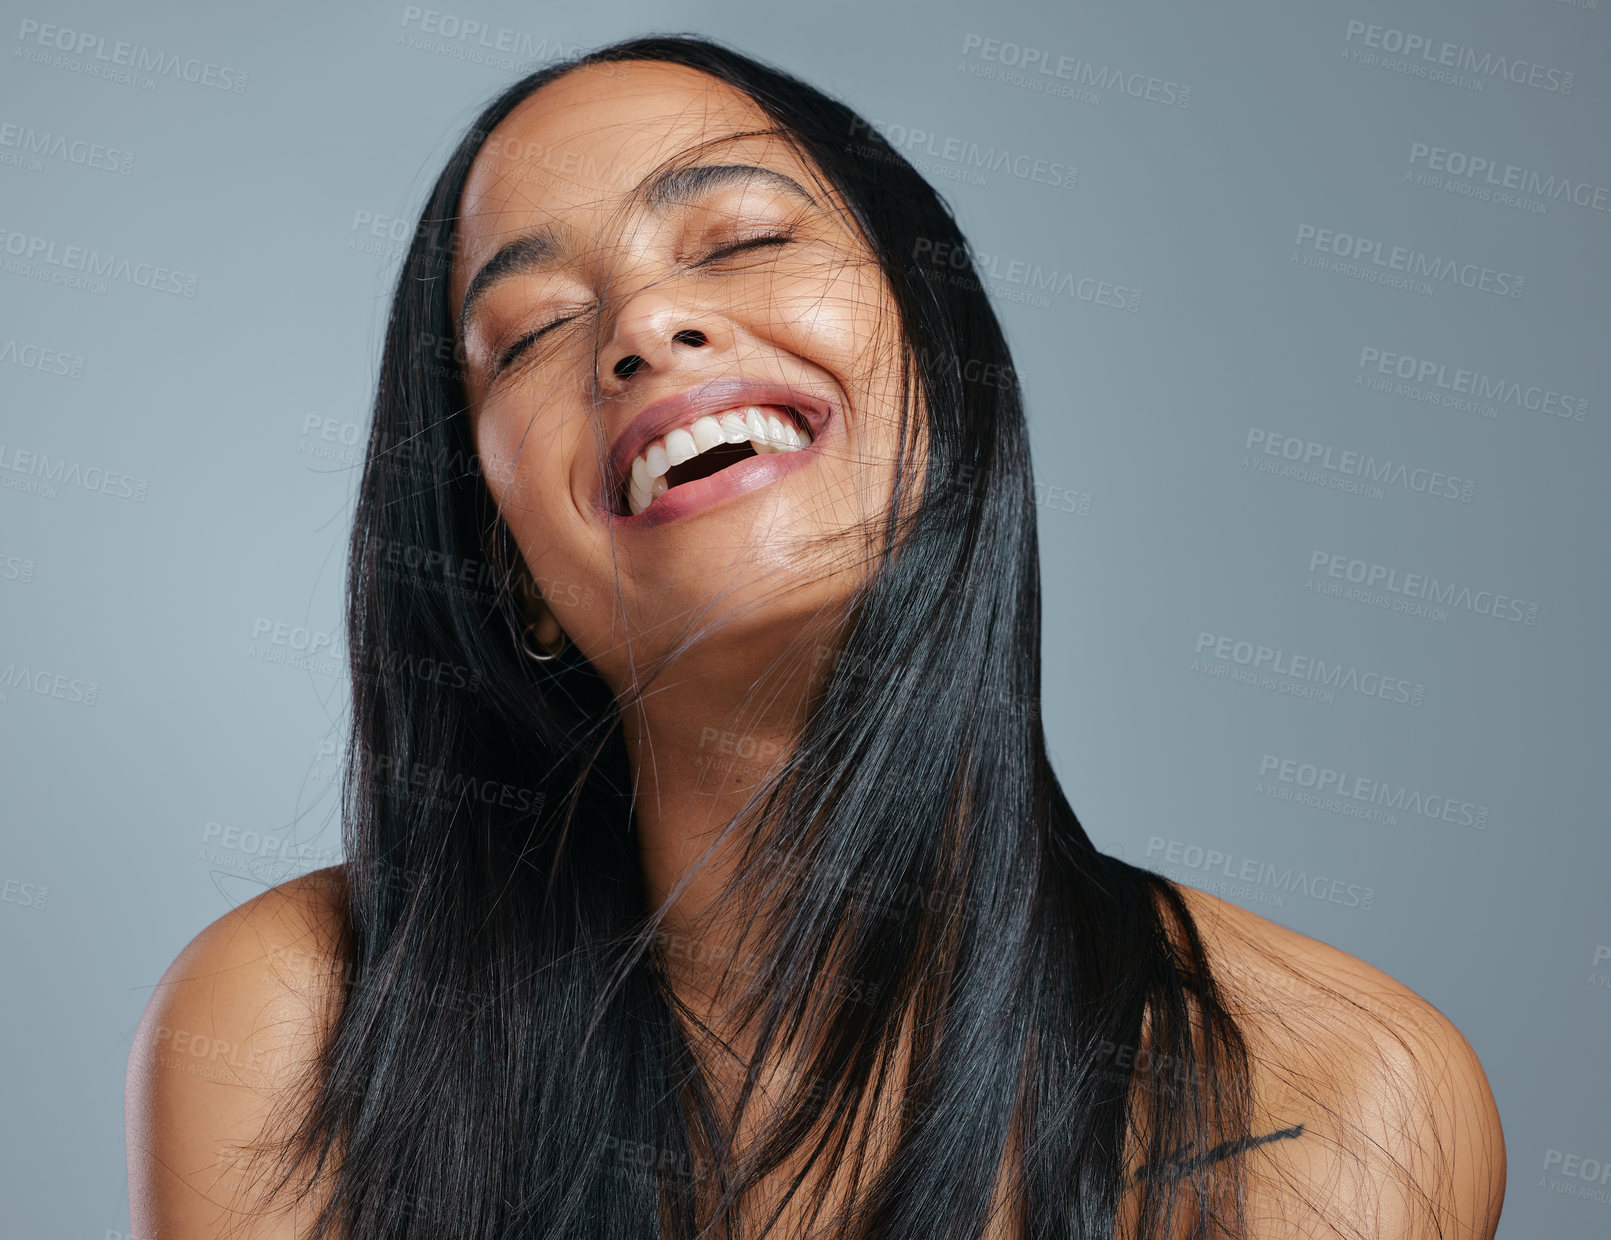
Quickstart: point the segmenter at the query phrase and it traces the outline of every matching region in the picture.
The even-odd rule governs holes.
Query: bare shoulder
[[[245,1149],[265,1135],[272,1110],[297,1086],[322,1047],[335,995],[346,881],[340,866],[290,880],[257,896],[208,925],[180,952],[155,988],[138,1026],[127,1069],[126,1110],[132,1233],[207,1238],[224,1232],[257,1240],[300,1235],[298,1216],[279,1213],[249,1178]]]
[[[1178,886],[1202,934],[1204,945],[1252,1051],[1256,1113],[1262,1130],[1298,1135],[1259,1147],[1249,1159],[1251,1202],[1263,1237],[1393,1236],[1413,1240],[1488,1240],[1495,1233],[1504,1195],[1506,1167],[1502,1127],[1486,1074],[1467,1039],[1431,1002],[1365,961],[1202,891]]]

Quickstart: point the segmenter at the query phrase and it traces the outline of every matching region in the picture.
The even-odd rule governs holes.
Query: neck
[[[722,650],[694,649],[669,666],[622,713],[623,737],[632,773],[640,864],[645,888],[646,912],[666,909],[659,931],[670,984],[697,1013],[707,1014],[724,970],[733,964],[726,996],[742,988],[745,977],[742,954],[753,950],[754,936],[738,943],[745,918],[722,894],[751,836],[768,828],[758,821],[757,795],[795,749],[827,664],[811,656],[820,646],[804,641],[779,658],[732,658],[733,646],[776,651],[776,644],[726,642]],[[760,838],[753,848],[764,850],[771,842]]]

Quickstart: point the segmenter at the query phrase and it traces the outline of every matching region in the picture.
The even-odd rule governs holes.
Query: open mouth
[[[616,514],[635,516],[649,508],[661,495],[679,486],[708,477],[751,457],[800,451],[814,442],[807,419],[790,405],[740,405],[718,412],[702,415],[650,442],[636,457],[616,493]]]

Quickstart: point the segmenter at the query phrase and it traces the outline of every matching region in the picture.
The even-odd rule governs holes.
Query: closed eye
[[[500,373],[520,354],[544,335],[558,327],[580,316],[571,315],[559,318],[523,336],[511,344],[499,358],[493,372],[494,376]]]
[[[741,251],[785,244],[793,239],[788,233],[771,234],[750,238],[723,246],[708,254],[694,265],[702,266]]]
[[[695,266],[703,266],[733,254],[749,250],[781,245],[794,239],[788,233],[778,233],[749,238],[723,246],[705,255]],[[555,320],[521,337],[511,344],[498,359],[493,372],[495,378],[522,353],[544,335],[580,316],[570,315]]]

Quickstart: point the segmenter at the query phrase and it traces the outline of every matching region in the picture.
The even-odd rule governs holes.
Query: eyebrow
[[[783,173],[751,164],[690,165],[661,172],[634,188],[649,207],[658,210],[675,206],[722,188],[743,183],[763,182],[814,207],[819,204],[797,181]],[[551,265],[565,254],[566,244],[558,232],[549,226],[519,236],[502,246],[480,267],[468,285],[458,321],[460,340],[464,339],[476,305],[498,282]]]

